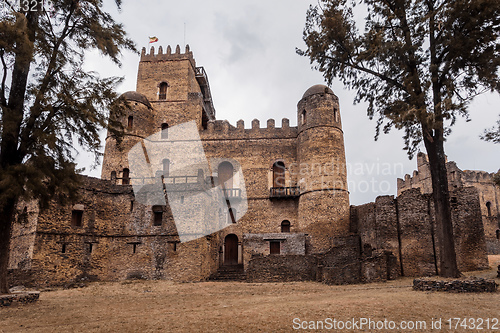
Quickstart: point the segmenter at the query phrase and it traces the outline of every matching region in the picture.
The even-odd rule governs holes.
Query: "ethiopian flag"
[[[149,43],[153,43],[158,41],[158,38],[156,37],[149,37]]]

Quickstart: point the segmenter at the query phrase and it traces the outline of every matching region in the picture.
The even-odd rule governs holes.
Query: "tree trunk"
[[[8,276],[8,270],[10,249],[11,233],[15,209],[16,203],[16,199],[8,199],[5,205],[0,208],[0,294],[5,294],[9,293]]]
[[[459,277],[460,275],[457,265],[452,222],[451,215],[451,210],[450,199],[447,176],[446,161],[444,150],[444,142],[442,136],[438,135],[434,135],[432,140],[424,136],[424,141],[428,155],[432,184],[436,221],[436,234],[439,241],[439,275],[443,277]]]

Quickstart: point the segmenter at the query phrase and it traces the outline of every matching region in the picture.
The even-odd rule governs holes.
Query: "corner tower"
[[[331,89],[323,85],[315,85],[307,90],[298,104],[297,114],[298,118],[298,143],[297,154],[299,165],[299,183],[301,190],[299,201],[299,221],[302,231],[312,236],[312,252],[324,252],[332,246],[332,238],[347,235],[349,231],[349,200],[347,186],[345,151],[338,98]]]

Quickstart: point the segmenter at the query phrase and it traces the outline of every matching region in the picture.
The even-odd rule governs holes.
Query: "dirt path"
[[[43,292],[38,303],[29,305],[16,305],[6,308],[0,308],[0,332],[288,332],[301,325],[309,326],[311,321],[328,323],[327,317],[345,322],[367,317],[375,321],[389,320],[398,323],[402,321],[426,321],[427,329],[412,330],[412,332],[438,332],[430,328],[432,318],[442,318],[444,326],[446,318],[500,318],[500,292],[487,294],[460,294],[416,292],[411,290],[412,279],[404,278],[395,281],[362,285],[332,286],[312,282],[251,284],[232,282],[176,283],[165,281],[131,281],[111,283],[95,283],[85,288]],[[364,332],[410,332],[410,330],[368,330]],[[491,270],[475,274],[492,278],[495,272]],[[362,330],[336,330],[344,332],[358,332]]]

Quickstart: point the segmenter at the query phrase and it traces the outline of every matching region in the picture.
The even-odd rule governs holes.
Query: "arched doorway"
[[[281,188],[285,187],[285,165],[282,161],[278,161],[273,164],[273,187],[277,188]]]
[[[234,234],[230,234],[225,237],[224,250],[225,248],[224,255],[224,265],[237,265],[238,263],[238,237]]]
[[[233,188],[233,165],[229,162],[225,161],[221,163],[220,163],[218,167],[218,172],[219,184],[223,186],[225,189],[229,189]]]

